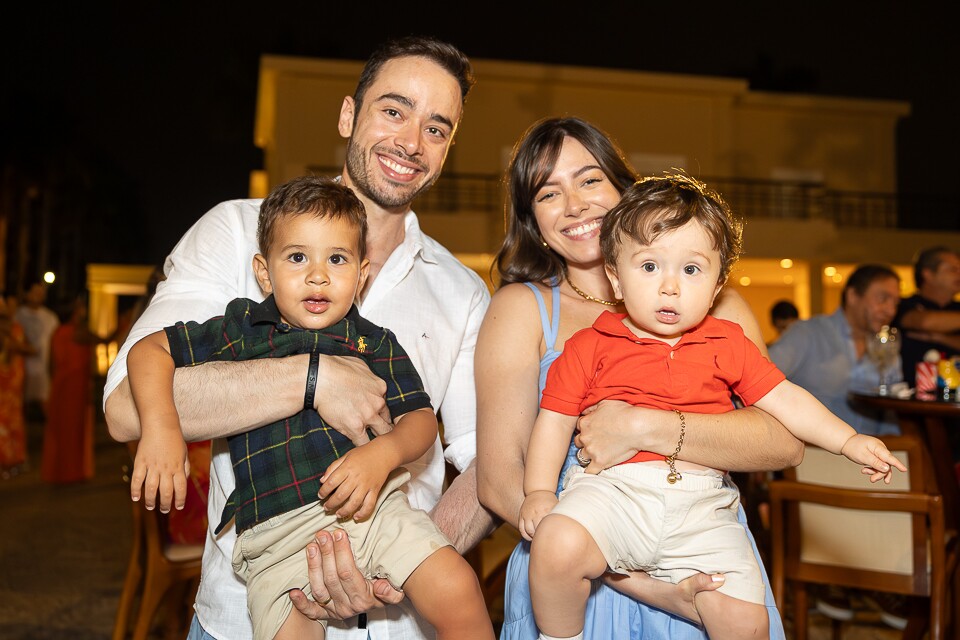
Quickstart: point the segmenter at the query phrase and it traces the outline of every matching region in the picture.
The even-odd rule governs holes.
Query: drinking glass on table
[[[898,358],[900,346],[897,329],[884,325],[879,331],[866,342],[866,354],[869,359],[877,368],[879,375],[879,384],[877,390],[878,395],[885,396],[889,394],[889,387],[887,383],[888,373],[896,364]]]

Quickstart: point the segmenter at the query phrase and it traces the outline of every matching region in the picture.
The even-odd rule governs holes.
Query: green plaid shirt
[[[418,373],[392,333],[364,319],[354,306],[343,320],[323,330],[301,330],[282,323],[274,299],[271,295],[262,304],[243,298],[232,300],[223,315],[201,323],[183,321],[165,329],[175,366],[191,366],[213,361],[233,361],[280,357],[317,351],[322,354],[360,357],[387,384],[386,403],[393,418],[431,405]],[[237,485],[225,506],[216,534],[235,516],[238,533],[272,517],[317,501],[321,475],[331,463],[354,447],[350,440],[325,423],[315,410],[303,410],[289,418],[227,438]]]

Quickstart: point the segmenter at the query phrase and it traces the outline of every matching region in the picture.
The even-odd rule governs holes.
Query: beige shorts
[[[698,572],[725,574],[726,579],[719,591],[737,599],[760,604],[764,603],[764,587],[760,569],[743,525],[738,521],[739,494],[735,487],[724,485],[723,477],[717,472],[682,471],[682,480],[672,485],[667,482],[667,468],[649,464],[634,463],[615,466],[596,475],[586,474],[580,467],[572,467],[564,479],[564,488],[552,513],[565,515],[579,523],[591,534],[612,570],[620,573],[641,570],[656,578],[676,583]]]
[[[369,578],[385,578],[398,589],[420,564],[436,551],[451,544],[436,527],[426,512],[410,506],[401,488],[411,476],[402,469],[391,474],[381,490],[374,514],[364,522],[342,521],[323,510],[322,503],[317,502],[257,524],[240,535],[234,548],[233,567],[237,574],[246,581],[248,606],[253,624],[255,640],[272,640],[293,608],[287,592],[296,587],[311,595],[307,569],[305,547],[320,529],[340,528],[346,532],[355,555],[358,568]]]

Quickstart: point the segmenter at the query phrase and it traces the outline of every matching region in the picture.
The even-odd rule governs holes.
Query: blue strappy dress
[[[584,640],[706,640],[707,636],[701,628],[683,619],[634,600],[595,580],[586,606]],[[528,578],[530,544],[523,540],[513,551],[508,562],[504,603],[504,622],[500,636],[500,640],[537,640],[539,633],[533,617]],[[559,327],[560,296],[558,285],[551,288],[552,312],[548,317],[545,301],[539,289],[531,283],[525,283],[533,291],[538,303],[546,349],[540,363],[539,389],[542,393],[549,367],[561,353],[554,349]],[[779,613],[776,608],[766,573],[762,571],[766,588],[766,604],[770,621],[770,640],[785,640],[785,634]],[[576,464],[576,447],[571,443],[558,483],[558,492],[564,475],[570,466]],[[758,563],[763,566],[752,535],[747,529]],[[741,523],[746,527],[746,516],[741,506],[739,514]]]

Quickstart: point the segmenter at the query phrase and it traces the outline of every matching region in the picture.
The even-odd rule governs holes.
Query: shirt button
[[[675,359],[675,351],[671,351],[670,354],[670,359]]]

